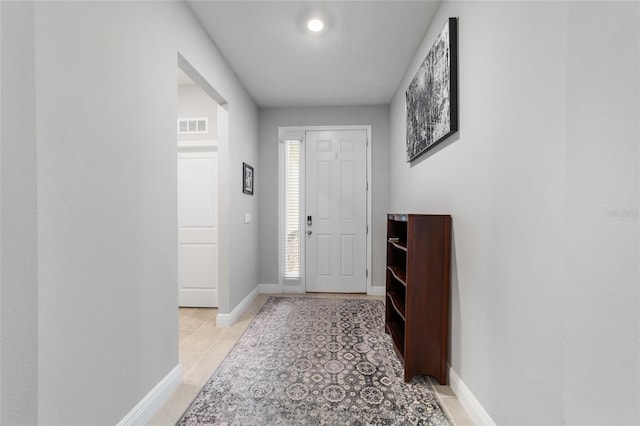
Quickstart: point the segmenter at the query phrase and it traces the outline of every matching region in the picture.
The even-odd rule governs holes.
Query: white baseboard
[[[371,286],[368,291],[367,294],[371,296],[384,296],[385,294],[385,286]]]
[[[260,294],[280,294],[283,292],[282,289],[282,285],[278,284],[259,284],[260,292]]]
[[[458,375],[453,368],[449,367],[449,380],[451,388],[456,395],[459,401],[476,425],[496,426],[496,424],[487,412]]]
[[[228,314],[223,314],[219,313],[216,318],[216,325],[219,327],[228,327],[234,324],[249,306],[256,298],[260,292],[260,285],[258,285]]]
[[[178,364],[119,422],[117,426],[141,425],[145,425],[166,401],[182,381],[182,366]]]

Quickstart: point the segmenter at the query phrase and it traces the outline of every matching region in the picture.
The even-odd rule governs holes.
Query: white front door
[[[366,130],[339,130],[335,131],[306,131],[306,218],[306,292],[366,293],[366,208],[367,202],[366,173]]]
[[[217,152],[211,151],[178,152],[178,208],[179,306],[198,307],[218,307],[218,277],[217,180]]]

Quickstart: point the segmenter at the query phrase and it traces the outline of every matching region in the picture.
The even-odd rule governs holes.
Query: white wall
[[[567,64],[566,205],[566,253],[567,280],[563,296],[565,314],[563,319],[565,367],[564,371],[565,419],[567,424],[640,424],[640,282],[638,270],[639,195],[640,113],[640,3],[578,2],[569,5],[567,33],[568,55]]]
[[[229,101],[229,160],[226,165],[228,172],[229,208],[228,230],[229,262],[225,262],[228,269],[228,300],[226,307],[220,302],[220,313],[228,313],[242,302],[245,297],[258,285],[259,253],[259,201],[262,197],[259,181],[263,173],[258,166],[258,110],[253,106],[235,104]],[[254,166],[254,196],[242,193],[243,183],[242,177],[243,169],[243,161]],[[244,224],[244,213],[251,213],[252,223]]]
[[[38,269],[37,265],[36,176],[36,134],[34,125],[36,117],[34,82],[34,35],[33,4],[19,2],[0,2],[2,14],[1,29],[1,103],[0,107],[2,124],[1,135],[0,186],[0,226],[2,230],[0,245],[1,258],[0,265],[1,296],[0,317],[0,334],[2,341],[0,357],[1,411],[0,424],[35,424],[37,420],[37,347],[38,333],[37,310],[38,302],[37,283]]]
[[[259,126],[260,154],[260,165],[261,173],[256,183],[259,183],[262,195],[260,205],[260,282],[266,284],[278,284],[278,252],[274,248],[278,247],[278,127],[283,126],[359,125],[372,125],[371,145],[372,155],[372,286],[383,286],[385,282],[386,244],[386,214],[388,210],[388,193],[389,171],[388,158],[389,124],[389,106],[374,106],[326,107],[288,108],[261,108]]]
[[[3,3],[2,136],[2,387],[2,424],[116,424],[178,363],[176,193],[176,64],[179,51],[228,102],[229,116],[229,183],[238,190],[225,193],[228,233],[240,238],[230,239],[225,254],[229,259],[226,294],[220,300],[220,312],[228,312],[257,285],[258,255],[239,256],[241,242],[257,242],[257,228],[241,225],[244,211],[257,208],[257,197],[240,199],[242,159],[257,162],[257,107],[183,2],[73,2]],[[6,62],[5,49],[12,49],[16,61]],[[15,119],[15,127],[6,127],[8,118]],[[37,200],[37,247],[35,230]],[[15,164],[4,164],[13,157]]]
[[[217,105],[213,99],[204,91],[198,86],[194,84],[188,85],[178,85],[177,110],[177,118],[195,118],[204,117],[208,118],[208,128],[206,133],[192,134],[177,134],[178,141],[188,141],[217,140]]]
[[[610,219],[601,213],[607,208],[638,208],[638,3],[604,4],[512,2],[444,2],[391,104],[390,189],[391,211],[453,214],[453,240],[451,344],[450,364],[497,424],[611,424],[638,423],[638,377],[638,218]],[[447,17],[459,17],[460,132],[412,164],[405,163],[405,90]],[[597,248],[605,248],[604,259]]]

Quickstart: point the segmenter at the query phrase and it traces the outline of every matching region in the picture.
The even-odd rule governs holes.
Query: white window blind
[[[300,157],[301,143],[299,140],[285,140],[285,198],[285,228],[284,243],[285,253],[284,278],[300,278],[301,274],[301,255],[300,251],[301,243],[301,228],[300,224],[301,204],[301,161]]]

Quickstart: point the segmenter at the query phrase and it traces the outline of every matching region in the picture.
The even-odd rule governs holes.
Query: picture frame
[[[254,193],[254,183],[255,177],[254,172],[254,168],[247,163],[243,162],[243,193],[251,195],[255,194]]]
[[[411,83],[406,92],[406,129],[407,135],[406,144],[407,162],[413,161],[426,152],[458,131],[458,18],[449,18],[444,27],[437,37]]]

